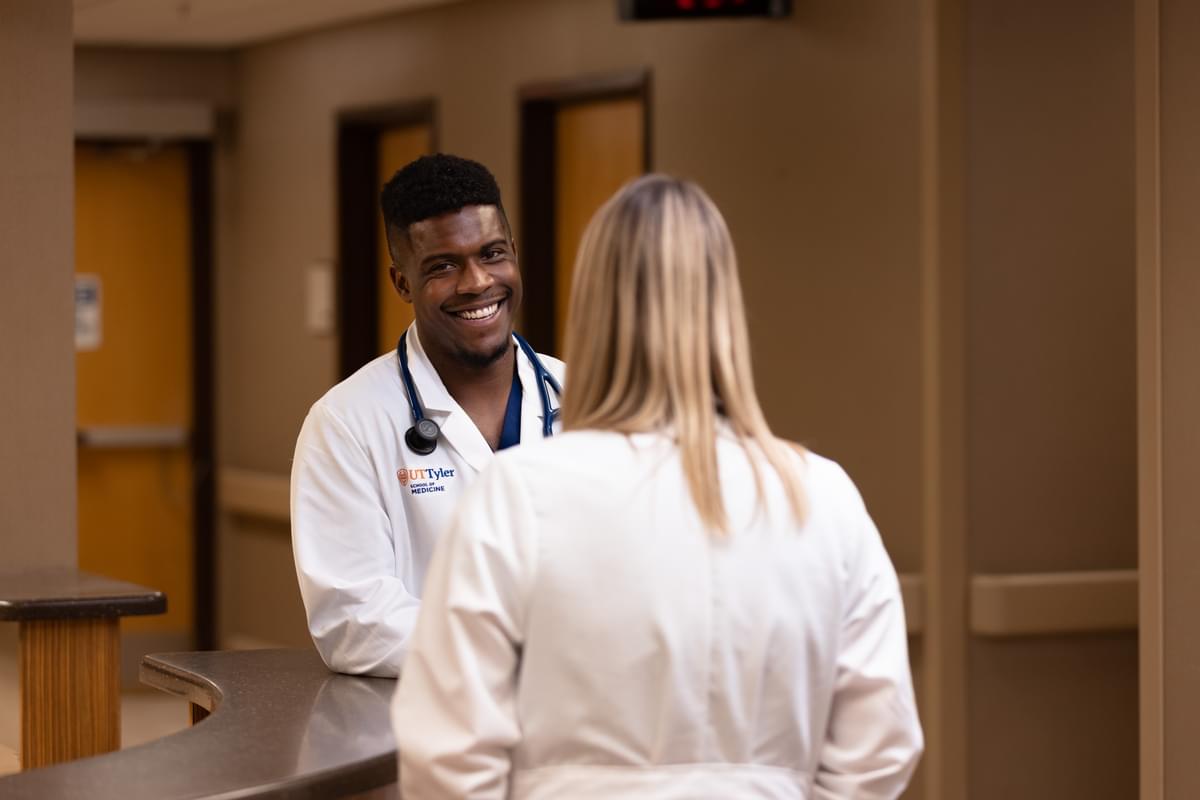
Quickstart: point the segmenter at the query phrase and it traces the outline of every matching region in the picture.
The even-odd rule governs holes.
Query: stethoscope
[[[418,397],[408,363],[405,332],[400,338],[397,347],[400,375],[409,403],[414,424],[405,434],[405,442],[415,454],[428,455],[435,451],[440,433],[438,424],[425,416]],[[513,336],[532,366],[538,385],[543,414],[543,437],[550,437],[553,433],[553,424],[559,415],[559,409],[551,407],[549,393],[551,388],[561,401],[562,391],[561,385],[542,363],[533,349],[524,338],[514,332]]]

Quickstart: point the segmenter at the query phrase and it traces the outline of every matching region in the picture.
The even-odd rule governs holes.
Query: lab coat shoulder
[[[491,499],[492,508],[509,506],[511,498],[520,497],[521,513],[539,516],[545,503],[555,504],[565,495],[578,498],[581,486],[589,485],[610,470],[621,470],[629,464],[631,444],[625,438],[595,431],[567,431],[550,438],[534,441],[498,454],[493,465],[483,474],[496,473],[489,482],[492,486],[504,486],[507,491],[496,492]],[[877,571],[876,579],[899,586],[879,533],[853,480],[837,461],[794,446],[793,465],[800,478],[809,504],[808,535],[827,537],[832,548],[838,553],[844,581],[853,580],[855,570]],[[742,453],[740,444],[734,444],[735,456],[740,464]]]
[[[528,585],[525,579],[536,570],[538,529],[538,516],[532,505],[530,487],[521,461],[512,456],[524,449],[535,447],[543,440],[539,440],[532,445],[524,445],[501,452],[466,489],[443,537],[449,541],[438,549],[461,554],[473,550],[487,554],[492,563],[492,575],[506,574],[513,579],[512,589],[520,588],[520,594],[504,597],[505,605],[523,605]],[[480,577],[472,570],[468,570],[474,578]],[[517,575],[525,576],[521,581],[514,580]]]
[[[444,535],[455,539],[443,549],[479,547],[503,553],[504,568],[528,573],[532,571],[536,557],[540,513],[534,503],[543,468],[547,463],[546,457],[538,454],[557,451],[552,443],[560,444],[572,435],[568,433],[558,433],[554,437],[542,438],[497,453],[491,462],[466,489]]]
[[[558,431],[554,436],[535,439],[497,453],[492,463],[480,476],[480,484],[511,489],[507,492],[496,492],[492,500],[509,513],[527,515],[531,523],[546,514],[546,503],[561,500],[564,495],[578,496],[582,486],[589,486],[597,472],[603,472],[610,453],[615,455],[613,438],[590,431]],[[553,369],[550,363],[546,363],[547,369]]]
[[[383,413],[394,390],[387,377],[396,357],[382,356],[370,362],[347,379],[331,388],[311,406],[298,436],[292,470],[293,524],[303,523],[306,517],[296,515],[296,502],[304,499],[304,490],[313,482],[322,483],[332,478],[342,480],[357,477],[364,480],[374,480],[365,463],[369,461],[370,429],[379,426],[373,419]]]
[[[593,461],[604,456],[591,445],[598,435],[590,431],[563,431],[551,437],[542,437],[523,443],[519,446],[497,452],[494,461],[497,469],[510,476],[527,472],[568,465],[579,457],[586,456]],[[551,472],[539,475],[539,480],[526,483],[527,490],[535,490],[543,485],[551,486],[560,481],[570,482],[570,478]],[[547,369],[551,366],[547,361]]]
[[[851,563],[857,558],[865,542],[881,541],[858,488],[847,472],[838,462],[797,445],[784,442],[792,451],[792,464],[800,478],[806,505],[806,513],[804,527],[805,535],[823,537],[838,557],[843,569],[842,578],[847,578]],[[773,482],[778,479],[770,473],[767,478]]]
[[[419,603],[395,573],[395,553],[391,521],[382,497],[377,464],[387,460],[373,450],[394,437],[394,428],[403,422],[396,418],[396,389],[388,377],[394,373],[395,354],[375,359],[313,403],[298,437],[291,475],[292,542],[298,580],[314,643],[328,665],[339,672],[396,675]]]
[[[313,425],[339,424],[345,428],[347,433],[362,437],[368,432],[364,428],[372,427],[372,421],[395,402],[396,393],[400,388],[396,353],[392,352],[373,359],[350,376],[329,389],[310,409],[308,416]]]
[[[818,800],[852,796],[895,797],[910,780],[924,744],[909,672],[905,618],[897,574],[857,487],[842,467],[831,460],[808,453],[806,489],[811,499],[810,522],[834,540],[840,554],[842,601],[835,692],[824,745],[813,788]]]

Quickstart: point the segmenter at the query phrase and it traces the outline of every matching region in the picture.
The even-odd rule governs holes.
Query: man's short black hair
[[[421,157],[400,169],[385,185],[381,194],[381,206],[386,225],[406,232],[411,224],[470,206],[496,206],[507,224],[507,219],[502,206],[499,186],[489,170],[476,161],[446,154],[436,154]]]

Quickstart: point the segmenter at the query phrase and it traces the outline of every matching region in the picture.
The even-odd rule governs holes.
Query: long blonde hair
[[[805,516],[805,497],[789,446],[773,436],[758,403],[751,369],[749,343],[734,249],[725,221],[711,199],[695,184],[661,175],[647,175],[626,185],[597,212],[585,230],[575,264],[564,353],[570,370],[562,405],[564,429],[601,429],[628,433],[671,428],[678,440],[685,477],[701,519],[714,531],[728,531],[728,518],[719,487],[716,447],[718,417],[724,416],[747,452],[761,503],[764,492],[757,460],[763,457],[781,478],[797,522]]]

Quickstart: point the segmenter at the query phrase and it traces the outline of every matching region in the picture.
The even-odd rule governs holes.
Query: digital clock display
[[[617,0],[621,19],[630,20],[714,18],[727,17],[785,17],[791,13],[791,0]]]

